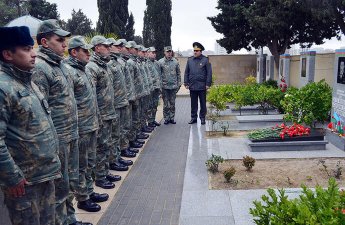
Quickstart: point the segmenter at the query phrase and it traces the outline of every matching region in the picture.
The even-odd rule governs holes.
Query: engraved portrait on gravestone
[[[337,83],[341,84],[345,84],[345,57],[339,57],[338,65],[337,82]]]

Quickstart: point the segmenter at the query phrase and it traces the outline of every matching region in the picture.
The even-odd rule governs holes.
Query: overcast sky
[[[172,42],[172,46],[175,51],[191,49],[193,41],[197,41],[203,44],[206,50],[214,51],[215,41],[223,36],[216,32],[209,21],[206,17],[217,15],[219,11],[215,8],[217,5],[217,0],[172,0],[172,33],[171,38]],[[66,20],[71,17],[72,8],[76,10],[80,9],[92,20],[94,27],[99,16],[98,15],[97,0],[46,0],[51,3],[57,3],[59,12],[62,19]],[[135,26],[134,26],[136,35],[142,35],[144,11],[146,7],[146,0],[129,0],[129,11],[133,13],[135,21]],[[345,46],[345,39],[343,38],[341,42],[335,39],[329,41],[321,47],[335,49]]]

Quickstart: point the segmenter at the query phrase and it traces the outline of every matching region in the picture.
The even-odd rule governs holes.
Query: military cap
[[[194,42],[193,45],[193,49],[196,50],[203,51],[205,49],[203,45],[198,42]]]
[[[93,47],[97,45],[103,44],[104,45],[111,45],[112,43],[107,39],[103,36],[99,35],[94,36],[91,40],[91,45],[93,45]]]
[[[126,48],[136,48],[137,45],[135,41],[128,41],[125,45]]]
[[[150,52],[155,52],[156,51],[155,47],[149,47],[148,50]]]
[[[48,33],[52,32],[59,36],[64,37],[72,36],[71,35],[71,33],[62,29],[58,23],[59,22],[55,19],[48,19],[50,20],[45,20],[41,22],[37,31],[37,34],[41,34]]]
[[[164,49],[165,53],[167,51],[172,51],[172,47],[170,46],[165,46]]]
[[[72,49],[80,47],[81,48],[89,50],[90,49],[93,47],[92,45],[88,44],[85,40],[83,36],[75,36],[71,38],[68,43],[68,49]]]
[[[25,26],[16,26],[14,27],[0,27],[0,50],[2,50],[13,47],[20,46],[32,46],[34,45],[34,41],[31,36],[30,33],[29,28]]]
[[[142,45],[138,45],[139,47],[139,49],[138,50],[143,52],[147,52],[148,50],[148,48],[146,48]]]
[[[127,43],[126,39],[118,39],[119,42],[124,45]]]
[[[112,45],[118,46],[123,44],[121,43],[123,42],[118,41],[120,40],[116,40],[113,38],[108,38],[107,40],[112,43]]]

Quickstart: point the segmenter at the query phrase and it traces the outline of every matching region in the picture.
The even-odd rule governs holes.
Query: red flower
[[[330,129],[333,129],[333,123],[330,123],[326,126]]]

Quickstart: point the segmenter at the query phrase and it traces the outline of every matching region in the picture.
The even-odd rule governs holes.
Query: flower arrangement
[[[286,83],[285,77],[283,76],[282,75],[280,80],[281,82],[279,86],[282,92],[286,92],[286,91],[288,87]]]
[[[345,137],[345,128],[344,121],[338,116],[336,112],[334,112],[334,114],[332,116],[331,121],[327,126],[332,132],[336,133],[341,137]]]

